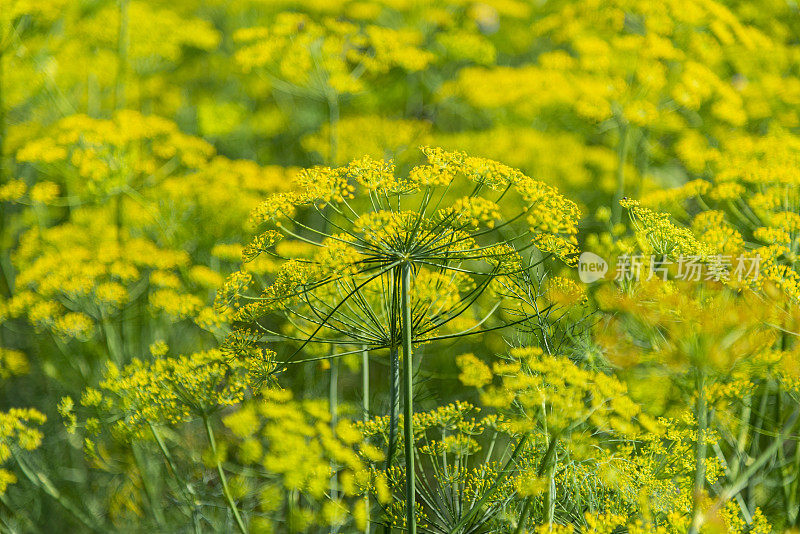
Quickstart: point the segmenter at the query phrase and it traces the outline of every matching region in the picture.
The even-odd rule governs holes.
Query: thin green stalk
[[[2,24],[0,22],[0,186],[5,182],[5,151],[6,127],[5,104],[3,84],[4,78],[3,65],[4,53],[4,34]]]
[[[781,490],[782,489],[781,495],[784,503],[784,512],[786,515],[787,522],[791,524],[792,520],[793,496],[790,492],[790,486],[795,474],[790,472],[788,468],[790,464],[787,460],[784,449],[784,447],[778,447],[777,452],[780,467],[777,471],[780,473]],[[782,419],[781,415],[782,405],[782,397],[780,389],[778,387],[776,392],[775,415],[775,421],[779,423]],[[782,341],[782,346],[785,344]]]
[[[696,415],[698,423],[695,474],[695,478],[693,490],[692,521],[689,534],[698,534],[701,525],[703,521],[702,513],[700,509],[700,502],[705,485],[706,471],[706,456],[707,450],[705,437],[707,426],[707,401],[705,393],[705,371],[699,371],[697,378],[697,388]]]
[[[738,437],[736,443],[736,450],[737,460],[732,469],[732,473],[733,479],[740,472],[744,465],[746,456],[745,449],[750,428],[750,423],[752,400],[752,394],[748,391],[743,398],[743,402],[742,413],[740,417],[740,425]]]
[[[389,422],[389,432],[385,468],[387,472],[391,467],[396,450],[397,444],[398,424],[400,379],[399,370],[399,356],[397,347],[394,344],[390,349],[390,361]],[[387,534],[391,533],[391,527],[388,523],[383,530]]]
[[[521,534],[525,531],[524,526],[528,518],[532,501],[532,497],[528,496],[525,500],[523,506],[517,526],[514,531],[514,534]]]
[[[549,483],[548,490],[548,510],[547,517],[548,523],[551,527],[554,519],[555,498],[554,491],[554,478],[556,463],[553,459],[556,450],[557,436],[553,436],[548,443],[548,447],[537,470],[537,476],[541,476],[546,470],[548,474]],[[524,526],[529,516],[532,497],[526,497],[514,534],[520,534],[525,531]]]
[[[556,497],[555,492],[555,475],[556,461],[551,461],[548,470],[548,481],[547,504],[547,510],[546,519],[550,530],[552,530],[554,523]]]
[[[775,438],[769,446],[765,449],[763,453],[749,463],[747,469],[740,473],[734,481],[718,493],[714,503],[710,508],[708,514],[710,516],[718,512],[721,507],[732,498],[741,492],[756,473],[760,469],[774,456],[778,448],[783,447],[787,439],[794,434],[793,430],[800,414],[800,406],[793,411],[793,412],[779,434]]]
[[[766,417],[766,413],[771,394],[769,381],[765,381],[758,410],[755,416],[754,421],[749,456],[754,458],[758,456],[761,449],[763,435],[770,430],[770,424]],[[746,498],[749,509],[755,509],[756,505],[755,501],[757,480],[752,479],[748,479],[746,486]]]
[[[793,497],[790,507],[790,512],[794,515],[790,520],[790,525],[795,527],[800,526],[800,503],[797,501],[800,500],[800,479],[796,476],[790,486],[790,493]],[[794,462],[792,472],[795,473],[800,473],[800,443],[795,442],[795,447]]]
[[[338,149],[338,125],[340,112],[339,111],[338,95],[332,89],[327,92],[327,100],[329,111],[329,141],[330,145],[329,156],[329,163],[332,167],[336,165],[336,161]]]
[[[128,51],[128,0],[119,0],[119,17],[117,58],[118,62],[115,82],[114,109],[118,109],[125,108],[127,104],[126,100],[125,81],[127,71]]]
[[[203,418],[204,424],[211,449],[216,465],[226,502],[234,517],[238,529],[241,534],[247,534],[247,530],[232,497],[222,465],[217,451],[216,442],[209,418],[205,415]]]
[[[41,527],[37,526],[35,522],[30,517],[27,511],[23,510],[18,506],[11,504],[5,494],[0,494],[0,501],[7,510],[8,512],[8,517],[13,517],[17,523],[24,519],[26,531],[39,533],[42,532]],[[3,518],[0,518],[2,521],[5,528],[4,532],[12,533],[17,531],[16,529],[12,528],[8,521]]]
[[[12,450],[12,454],[24,476],[35,486],[43,491],[55,500],[85,526],[91,531],[95,532],[100,530],[98,526],[69,500],[63,496],[57,488],[52,483],[45,473],[40,471],[34,472],[20,456],[17,456]]]
[[[615,225],[621,221],[622,208],[619,202],[623,197],[625,193],[625,165],[630,142],[630,136],[629,127],[620,119],[619,129],[620,135],[618,154],[617,181],[617,189],[614,196],[612,208],[612,222]]]
[[[199,534],[200,530],[198,519],[197,507],[199,502],[196,494],[190,483],[182,478],[177,470],[171,455],[162,438],[153,424],[148,421],[148,425],[155,440],[168,466],[168,471],[171,475],[174,481],[184,494],[187,503],[191,509],[189,513],[192,519],[193,529],[196,534]]]
[[[370,378],[369,355],[368,347],[365,344],[362,348],[362,396],[363,394],[362,403],[362,416],[364,421],[369,420],[370,408]]]
[[[415,497],[415,472],[413,422],[413,365],[412,342],[412,324],[410,294],[411,274],[411,265],[408,261],[402,265],[401,284],[402,338],[404,362],[404,424],[406,480],[406,487],[407,533],[416,534]]]
[[[139,472],[141,477],[142,485],[152,514],[158,526],[163,528],[165,523],[165,519],[155,490],[152,485],[147,472],[146,459],[137,445],[134,442],[131,447],[134,464]]]
[[[386,469],[390,468],[396,450],[398,426],[399,398],[399,385],[400,381],[399,370],[399,353],[397,347],[390,348],[390,390],[389,395],[390,399],[389,428],[388,448],[387,452]]]
[[[369,381],[370,377],[369,370],[369,353],[366,346],[362,346],[362,401],[363,419],[365,422],[369,419],[370,405],[370,396]],[[365,498],[365,509],[366,515],[365,534],[370,534],[371,509],[370,507],[369,494]]]
[[[338,358],[329,358],[330,370],[329,395],[329,406],[331,418],[331,429],[335,436],[338,420],[338,391],[339,369]],[[338,481],[335,466],[331,463],[332,473],[330,483],[331,499],[336,500],[338,493]]]
[[[524,434],[517,444],[510,457],[506,462],[502,470],[499,472],[497,477],[490,487],[482,496],[471,508],[467,514],[463,515],[456,525],[450,530],[450,534],[455,534],[461,531],[461,528],[465,526],[481,508],[486,501],[492,496],[501,483],[503,476],[510,472],[517,457],[524,448],[530,436],[529,434]]]

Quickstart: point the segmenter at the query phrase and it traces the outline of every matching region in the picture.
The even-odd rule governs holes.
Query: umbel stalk
[[[412,319],[410,298],[411,266],[410,262],[404,262],[401,267],[402,282],[401,287],[402,336],[404,364],[404,446],[406,473],[406,497],[407,531],[411,534],[416,534],[415,501],[415,469],[414,458],[413,413],[413,365],[412,342]]]

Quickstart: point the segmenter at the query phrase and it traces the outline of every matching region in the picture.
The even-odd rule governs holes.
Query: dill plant
[[[644,270],[643,280],[625,281],[616,288],[603,285],[594,296],[603,314],[591,338],[615,368],[615,373],[630,383],[636,397],[651,404],[668,421],[668,433],[682,433],[692,446],[686,452],[693,462],[676,481],[684,500],[682,513],[687,532],[700,533],[721,516],[732,516],[756,529],[770,503],[757,500],[754,488],[763,483],[792,486],[786,473],[795,469],[785,454],[797,454],[798,444],[793,434],[798,422],[797,371],[795,351],[796,316],[790,311],[793,293],[775,268],[779,258],[765,254],[765,271],[741,279],[734,275],[694,282],[650,278]],[[719,212],[706,212],[705,224],[687,228],[665,213],[642,206],[639,201],[625,200],[621,203],[629,212],[632,235],[621,238],[619,245],[630,254],[650,254],[673,260],[691,255],[707,266],[719,254],[753,254],[764,250],[759,246],[748,251],[736,229],[722,219]],[[650,195],[646,202],[652,206],[709,191],[706,183],[694,182],[676,191]],[[646,389],[655,381],[669,386],[649,393]],[[767,467],[772,464],[783,464],[788,471],[781,474]],[[794,502],[789,492],[782,497],[786,503]],[[796,520],[791,512],[786,516],[789,522]]]
[[[313,246],[313,252],[302,258],[287,258],[271,284],[265,284],[244,272],[233,273],[218,296],[219,307],[233,306],[232,320],[241,326],[234,334],[236,348],[278,336],[299,342],[299,347],[278,365],[278,370],[299,362],[300,350],[312,343],[326,343],[336,347],[357,345],[356,351],[339,350],[333,357],[364,350],[390,350],[390,434],[386,462],[389,467],[394,455],[398,409],[402,383],[404,442],[406,529],[416,530],[413,422],[413,346],[487,331],[502,326],[487,323],[498,302],[483,317],[470,319],[467,314],[487,291],[497,292],[505,278],[532,268],[536,262],[526,261],[534,250],[573,262],[578,208],[553,189],[497,162],[424,147],[428,163],[412,168],[406,177],[397,177],[392,163],[364,157],[340,168],[317,167],[298,174],[295,191],[273,195],[253,212],[254,223],[269,226],[245,250],[245,260],[264,253],[276,256],[272,246],[285,237]],[[276,315],[293,325],[288,334],[273,330]],[[303,217],[303,211],[313,213],[327,230]],[[401,381],[399,356],[402,348],[404,363]]]
[[[262,402],[248,397],[279,370],[304,360],[362,356],[364,400],[368,402],[370,357],[390,356],[390,417],[363,422],[388,454],[363,454],[360,474],[387,460],[398,504],[378,499],[394,519],[404,515],[405,476],[394,449],[405,449],[399,415],[401,357],[423,343],[445,342],[512,323],[513,345],[539,345],[545,353],[488,367],[480,363],[494,336],[457,358],[464,385],[481,389],[483,404],[510,419],[502,423],[449,405],[415,415],[418,495],[427,514],[425,529],[449,532],[483,495],[491,494],[462,530],[528,529],[535,532],[771,532],[800,526],[800,450],[796,441],[798,256],[797,15],[793,2],[644,1],[504,2],[229,2],[106,0],[87,2],[0,0],[0,375],[5,396],[0,421],[0,484],[18,478],[3,494],[2,521],[13,531],[45,526],[104,531],[135,523],[142,529],[229,528],[235,506],[252,528],[345,529],[370,523],[349,476],[335,458],[363,452],[342,406],[334,426],[335,403],[292,401],[268,389]],[[455,178],[415,221],[429,186],[409,177],[385,196],[359,182],[352,167],[344,199],[293,192],[288,165],[343,164],[366,153],[407,164],[417,143],[448,147],[518,166],[596,210],[584,247],[609,259],[623,253],[685,254],[758,253],[763,260],[760,280],[728,289],[627,283],[612,291],[579,290],[566,276],[542,280],[522,219],[503,227],[523,207],[513,186],[506,196],[462,175],[483,160],[452,158]],[[583,420],[585,384],[561,388],[563,377],[605,381],[600,371],[623,380],[648,414],[660,414],[664,434],[623,436],[606,421]],[[436,266],[416,261],[407,273],[399,256],[382,263],[369,248],[393,235],[459,232],[456,214],[476,218],[474,257],[447,243]],[[222,294],[234,307],[216,314],[209,306],[216,287],[239,262],[245,214],[273,191],[287,192],[295,211],[272,247],[270,234],[245,249],[248,261]],[[465,433],[483,441],[487,432],[518,437],[505,424],[530,429],[532,440],[507,472],[490,463],[481,477],[460,467],[481,457]],[[59,410],[70,427],[83,425],[99,452],[85,462],[80,441],[38,423],[44,418],[19,406],[34,406],[52,421]],[[286,505],[306,499],[295,514],[255,508],[253,490],[266,478],[276,482],[267,496]],[[299,457],[310,469],[293,471],[275,459],[293,445],[323,452]],[[339,503],[325,495],[330,465],[337,471],[336,495],[353,507],[354,522],[341,521]],[[410,274],[411,347],[404,346],[403,274]],[[315,491],[280,490],[285,480],[310,473]],[[575,410],[575,425],[552,440],[560,411]],[[186,356],[169,357],[146,346],[161,337]],[[226,423],[209,453],[205,418]],[[547,400],[538,417],[523,418],[535,391]],[[223,337],[234,314],[237,328],[222,351],[204,351]],[[539,226],[543,251],[562,250],[546,236],[565,233]],[[358,217],[372,211],[411,212],[358,223]],[[261,350],[261,341],[289,340],[273,347],[291,362]],[[521,257],[491,250],[491,243],[508,243]],[[487,194],[502,210],[485,220]],[[421,477],[447,465],[453,476]],[[283,423],[293,424],[286,443],[278,441]],[[552,442],[555,462],[540,462]],[[622,194],[641,197],[619,209]],[[404,249],[402,237],[381,252]],[[584,331],[596,319],[605,330]]]

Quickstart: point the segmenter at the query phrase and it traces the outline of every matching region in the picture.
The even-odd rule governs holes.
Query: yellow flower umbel
[[[269,228],[244,251],[248,260],[260,252],[278,256],[272,247],[283,237],[302,241],[314,247],[312,255],[296,259],[287,258],[270,286],[244,272],[232,275],[218,296],[221,309],[233,304],[233,319],[252,332],[276,335],[268,323],[276,317],[285,317],[293,327],[287,336],[302,342],[286,363],[292,362],[303,348],[312,342],[336,345],[358,345],[370,349],[390,349],[392,398],[399,398],[399,346],[406,359],[406,434],[411,434],[411,349],[414,344],[482,332],[481,326],[500,304],[495,304],[479,323],[461,322],[488,287],[498,279],[515,276],[537,264],[534,251],[572,263],[576,252],[578,208],[552,188],[498,162],[434,148],[422,148],[429,162],[412,168],[407,176],[396,176],[393,163],[366,157],[339,168],[318,167],[299,172],[294,190],[273,195],[253,212],[254,223]],[[407,482],[413,487],[413,454],[406,450]],[[413,530],[413,492],[409,489],[408,525]],[[323,221],[319,226],[305,222],[311,213]],[[395,426],[397,402],[392,401],[392,421]],[[394,446],[391,442],[387,456],[392,459]]]
[[[535,247],[571,263],[576,246],[577,207],[551,188],[497,162],[434,149],[424,149],[430,164],[414,167],[406,178],[396,177],[393,164],[365,157],[341,168],[314,168],[299,173],[295,191],[273,195],[253,212],[254,223],[273,227],[244,249],[245,259],[248,263],[264,253],[284,262],[273,283],[257,293],[261,281],[244,274],[232,275],[218,300],[220,307],[233,302],[236,321],[250,322],[277,312],[292,314],[298,338],[321,342],[348,341],[384,349],[400,343],[396,332],[391,332],[392,302],[398,299],[390,273],[403,264],[413,265],[415,276],[411,299],[415,324],[415,342],[434,339],[433,332],[462,314],[466,305],[488,286],[485,276],[510,276],[523,269],[521,258]],[[277,247],[283,238],[310,244],[312,254],[296,259],[281,257]],[[300,216],[299,210],[320,214],[325,221],[323,229],[309,227]],[[472,188],[470,195],[459,196],[457,190]],[[337,300],[347,300],[349,309],[337,305]]]

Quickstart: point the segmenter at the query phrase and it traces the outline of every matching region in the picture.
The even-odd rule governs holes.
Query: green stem
[[[706,471],[706,456],[707,450],[705,438],[707,426],[707,400],[705,394],[705,375],[704,371],[698,371],[697,382],[697,388],[696,415],[698,423],[696,456],[695,477],[693,492],[692,514],[693,520],[688,534],[698,534],[701,525],[703,521],[702,513],[700,509],[700,502],[705,485]]]
[[[557,462],[556,453],[556,449],[559,435],[555,434],[550,439],[547,450],[536,475],[541,476],[546,471],[548,475],[547,510],[546,518],[550,531],[553,527],[555,511],[555,470]]]
[[[206,415],[203,419],[208,439],[223,489],[223,493],[227,504],[233,515],[239,531],[242,534],[247,534],[247,531],[230,492],[226,477],[218,454],[213,430],[210,421]]]
[[[752,399],[752,394],[748,391],[743,398],[743,403],[742,412],[740,418],[740,425],[739,432],[736,443],[736,450],[737,460],[732,469],[732,473],[733,479],[741,471],[745,464],[746,453],[745,448],[750,428],[750,423]]]
[[[399,356],[397,347],[393,344],[390,349],[390,362],[389,421],[389,430],[386,459],[385,468],[387,475],[390,468],[396,451],[398,430],[399,396],[400,379],[399,372]],[[392,529],[388,522],[384,529],[384,534],[390,534]]]
[[[548,474],[547,515],[547,520],[551,530],[554,521],[555,501],[555,487],[554,478],[556,463],[553,458],[556,451],[557,435],[554,435],[549,441],[547,450],[539,465],[536,475],[540,477],[546,470]],[[516,534],[520,534],[525,531],[524,526],[528,518],[532,497],[526,497],[517,526],[514,532]]]
[[[369,371],[369,353],[366,346],[362,346],[362,401],[363,419],[365,422],[369,419],[370,405],[370,399],[369,380],[370,376]],[[365,496],[365,509],[366,515],[365,534],[370,534],[370,527],[371,513],[369,495]]]
[[[402,336],[404,363],[404,424],[406,480],[406,491],[407,533],[416,534],[415,497],[415,472],[413,422],[413,368],[411,306],[410,300],[411,264],[407,262],[402,265],[401,292]]]
[[[363,420],[366,421],[369,419],[370,405],[370,381],[369,358],[369,352],[365,344],[362,348],[362,396],[363,394],[362,403]]]
[[[763,436],[770,431],[771,424],[767,419],[766,414],[771,394],[769,382],[767,380],[764,384],[758,409],[754,418],[752,436],[749,457],[754,458],[760,454]],[[754,510],[756,506],[755,498],[758,481],[754,479],[748,479],[746,485],[745,496],[748,508]],[[749,464],[746,460],[745,465]]]
[[[778,448],[783,447],[787,439],[794,434],[793,430],[800,414],[800,407],[796,407],[781,431],[763,453],[750,462],[746,470],[740,473],[734,481],[727,487],[718,493],[714,503],[709,510],[708,515],[711,516],[718,512],[722,506],[744,489],[757,472],[765,464],[774,456]]]
[[[524,526],[527,520],[530,510],[531,503],[533,498],[529,496],[525,499],[524,503],[517,526],[514,531],[514,534],[521,534],[525,531]]]
[[[450,534],[457,534],[466,525],[481,508],[485,502],[489,500],[500,485],[504,476],[511,472],[515,461],[517,457],[524,448],[529,438],[529,434],[524,434],[517,444],[510,457],[505,464],[502,470],[498,473],[497,477],[490,487],[474,505],[470,509],[467,513],[463,515],[456,525],[450,530]]]
[[[127,68],[128,38],[128,0],[119,0],[119,5],[118,50],[118,61],[115,84],[114,105],[115,110],[126,107],[125,81]]]
[[[20,456],[18,456],[12,451],[13,456],[25,477],[35,486],[43,491],[55,500],[85,526],[91,531],[96,532],[100,529],[80,510],[70,501],[61,494],[59,490],[55,487],[45,473],[41,472],[34,472]]]
[[[790,493],[793,497],[789,512],[793,514],[793,516],[790,520],[790,525],[796,527],[800,526],[800,503],[798,503],[800,492],[800,479],[796,475],[790,486]],[[793,468],[791,470],[795,475],[800,471],[800,443],[796,443]]]
[[[555,474],[556,462],[552,461],[550,466],[548,469],[548,481],[547,504],[547,517],[546,517],[549,528],[552,530],[554,522],[556,497],[555,492]]]
[[[177,470],[171,455],[164,441],[153,424],[148,421],[148,425],[155,440],[168,466],[168,471],[177,485],[183,493],[187,503],[190,507],[190,517],[192,518],[194,533],[199,534],[200,530],[198,519],[197,507],[199,502],[196,494],[191,484],[182,478]]]
[[[329,111],[329,141],[330,145],[329,156],[329,164],[334,167],[337,164],[338,148],[338,125],[340,112],[339,111],[338,95],[332,90],[328,90],[327,99]]]
[[[157,524],[160,528],[164,528],[165,520],[162,509],[157,494],[150,481],[146,460],[141,450],[136,443],[132,443],[131,448],[134,464],[139,472],[141,477],[142,485],[150,507],[151,512]]]
[[[629,128],[624,122],[620,121],[619,130],[620,134],[620,138],[618,154],[617,181],[617,186],[612,207],[612,222],[614,226],[621,221],[622,208],[620,202],[625,193],[625,167],[630,139]]]
[[[3,73],[4,47],[4,35],[2,23],[0,20],[0,186],[5,182],[5,156],[6,127],[5,104],[3,84],[4,72]]]
[[[331,431],[335,437],[336,429],[338,421],[338,375],[339,373],[338,358],[329,358],[330,370],[329,395],[329,405],[331,420]],[[334,463],[331,463],[331,470],[332,473],[330,483],[331,499],[336,500],[338,493],[338,481]]]
[[[393,346],[390,350],[390,388],[389,395],[390,399],[389,414],[389,430],[386,465],[386,470],[390,468],[396,450],[398,427],[399,397],[399,384],[400,380],[399,373],[399,355],[397,347]]]

